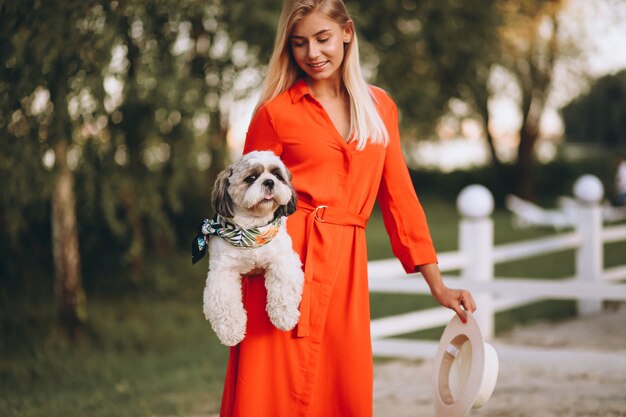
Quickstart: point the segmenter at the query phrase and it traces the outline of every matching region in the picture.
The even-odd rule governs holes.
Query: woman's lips
[[[313,63],[307,64],[315,71],[321,71],[326,68],[325,67],[328,62],[329,61],[325,61],[323,62],[317,63]]]

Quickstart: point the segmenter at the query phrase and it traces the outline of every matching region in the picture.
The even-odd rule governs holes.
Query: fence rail
[[[439,254],[439,265],[442,272],[461,271],[460,277],[443,276],[448,286],[471,290],[480,307],[475,314],[486,339],[492,339],[494,332],[494,314],[544,299],[578,299],[578,314],[583,315],[600,312],[604,300],[626,301],[626,284],[615,283],[626,280],[626,252],[624,256],[624,265],[603,269],[603,252],[605,244],[626,241],[626,225],[604,227],[601,202],[604,190],[596,177],[584,176],[578,180],[574,188],[576,200],[576,219],[573,231],[552,236],[493,246],[493,223],[490,217],[493,209],[493,197],[486,188],[476,185],[469,186],[461,192],[457,201],[462,218],[459,228],[459,250]],[[408,357],[431,356],[433,347],[432,342],[399,339],[395,336],[445,325],[454,314],[451,310],[440,307],[376,319],[371,322],[374,355],[380,356],[401,356]],[[564,279],[494,278],[494,265],[572,249],[576,252],[576,276]],[[427,284],[415,274],[407,276],[397,260],[370,261],[368,266],[370,291],[374,293],[430,294]]]
[[[577,234],[573,232],[556,236],[535,239],[531,241],[518,242],[499,245],[494,247],[493,258],[496,263],[500,263],[519,260],[535,256],[553,253],[576,248],[580,246],[581,242],[581,237]]]

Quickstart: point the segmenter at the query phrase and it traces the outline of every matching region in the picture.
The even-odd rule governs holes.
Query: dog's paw
[[[219,320],[215,320],[211,321],[212,327],[221,343],[226,346],[234,346],[241,342],[244,339],[246,331],[246,315],[234,315],[229,317],[223,317]]]
[[[235,346],[241,342],[244,338],[245,337],[245,333],[241,333],[243,334],[224,334],[220,336],[218,333],[218,337],[222,345],[230,347]]]
[[[268,315],[272,324],[277,328],[281,330],[286,331],[293,329],[297,324],[299,320],[300,315],[299,311],[297,307],[287,306],[272,306],[268,305],[267,308]]]

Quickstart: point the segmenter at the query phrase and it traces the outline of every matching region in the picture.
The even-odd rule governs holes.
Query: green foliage
[[[557,14],[566,2],[545,0],[499,1],[484,0],[469,2],[459,0],[431,1],[393,0],[351,3],[357,24],[368,43],[368,58],[376,73],[375,82],[390,92],[400,107],[403,126],[409,137],[433,137],[441,117],[452,113],[456,118],[472,118],[481,121],[494,166],[498,172],[501,166],[490,130],[489,101],[497,94],[493,70],[505,71],[510,75],[521,94],[515,99],[522,115],[522,123],[519,130],[520,142],[518,147],[515,174],[506,178],[506,185],[512,185],[518,194],[532,199],[534,191],[531,187],[534,161],[534,149],[538,136],[540,119],[550,87],[556,57],[563,53],[572,54],[576,49],[570,46],[562,49],[557,48]]]
[[[78,22],[86,22],[90,19],[88,11],[90,7],[87,2],[69,1],[60,5],[37,1],[8,2],[0,8],[0,37],[2,44],[0,51],[0,113],[0,186],[3,190],[0,200],[0,228],[9,238],[16,239],[20,232],[33,232],[29,226],[32,220],[24,216],[32,207],[46,203],[50,197],[53,175],[42,167],[42,158],[47,150],[51,149],[60,135],[67,133],[67,106],[62,105],[68,92],[68,82],[76,78],[82,70],[91,71],[98,65],[94,49],[99,46],[99,42],[90,42],[95,35],[95,30],[87,25],[78,26]],[[107,42],[106,38],[98,32],[100,42]]]
[[[12,263],[31,254],[51,251],[49,226],[51,190],[56,179],[55,146],[60,140],[69,142],[68,161],[74,174],[83,266],[97,260],[102,249],[123,256],[109,260],[132,268],[136,280],[142,276],[144,257],[150,252],[167,253],[173,246],[187,242],[196,222],[209,211],[208,185],[229,157],[226,147],[226,128],[229,103],[247,94],[260,81],[258,53],[270,50],[278,5],[273,2],[240,2],[229,8],[220,1],[171,1],[147,2],[140,0],[125,2],[66,1],[54,3],[33,0],[0,5],[0,150],[0,233],[3,246],[11,255],[0,262],[3,281],[25,274],[31,265]],[[112,251],[104,243],[116,247]]]
[[[363,34],[364,50],[369,53],[365,60],[376,64],[376,83],[390,92],[401,109],[403,127],[425,132],[432,132],[440,116],[448,110],[449,99],[466,95],[465,90],[481,81],[486,84],[492,52],[496,45],[500,17],[495,3],[489,0],[466,2],[460,0],[432,1],[393,0],[389,1],[347,2],[354,16],[358,30]]]
[[[576,143],[598,144],[611,149],[619,149],[626,150],[626,69],[617,73],[605,76],[595,81],[587,93],[576,98],[561,109],[567,140]]]

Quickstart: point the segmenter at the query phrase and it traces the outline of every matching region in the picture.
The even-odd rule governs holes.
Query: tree
[[[108,41],[94,24],[98,10],[86,2],[68,1],[61,4],[33,1],[6,3],[0,11],[2,17],[0,37],[3,41],[3,47],[0,51],[0,62],[4,62],[0,74],[0,95],[3,112],[0,121],[4,159],[1,167],[3,184],[14,183],[2,188],[10,192],[3,193],[2,222],[14,239],[27,227],[29,221],[20,214],[23,207],[33,202],[49,199],[52,207],[51,224],[56,296],[60,320],[71,338],[75,339],[86,313],[79,254],[74,187],[75,174],[71,167],[70,147],[73,143],[73,122],[67,102],[74,92],[75,81],[94,73],[102,64],[98,48]],[[46,151],[54,152],[55,168],[51,174],[42,168],[41,159]],[[22,163],[28,167],[28,173],[19,168]],[[28,186],[34,183],[41,187],[33,189]],[[99,42],[91,41],[95,35]]]
[[[496,40],[500,16],[490,0],[481,0],[469,3],[460,0],[428,1],[397,0],[393,1],[350,2],[349,6],[353,11],[357,26],[363,34],[366,67],[373,69],[377,83],[391,93],[400,108],[404,130],[420,136],[430,136],[440,117],[448,111],[448,105],[451,98],[460,96],[462,91],[485,82],[489,72],[489,65]]]
[[[4,190],[0,202],[0,233],[10,236],[14,255],[28,253],[19,243],[21,235],[38,236],[34,243],[46,239],[28,228],[32,221],[23,214],[28,208],[50,204],[55,275],[60,322],[73,340],[77,338],[86,315],[86,301],[82,284],[80,240],[90,239],[77,225],[104,221],[104,227],[125,249],[126,261],[139,281],[147,247],[165,254],[175,241],[172,220],[183,211],[181,193],[195,184],[198,177],[219,171],[227,159],[226,121],[230,102],[259,82],[256,44],[269,51],[268,35],[250,36],[250,32],[276,25],[267,13],[246,14],[268,5],[263,2],[243,2],[228,8],[219,0],[98,2],[69,0],[55,3],[32,0],[0,5],[0,102],[0,185]],[[83,208],[77,217],[76,202]]]
[[[566,1],[554,0],[529,0],[503,3],[505,23],[501,31],[502,50],[501,60],[497,63],[505,67],[514,77],[520,92],[519,104],[522,116],[522,121],[519,131],[519,142],[514,170],[516,183],[513,188],[517,194],[525,198],[533,198],[531,171],[534,159],[534,151],[539,135],[540,122],[553,79],[556,59],[561,53],[559,42],[559,28],[558,13],[563,7]]]
[[[551,85],[556,58],[566,49],[572,50],[570,43],[567,48],[559,49],[558,39],[559,35],[558,14],[566,2],[557,0],[494,1],[466,2],[455,0],[414,2],[416,1],[399,1],[372,2],[361,9],[355,7],[364,24],[362,30],[373,45],[376,57],[378,82],[389,90],[397,101],[402,111],[404,128],[425,136],[433,131],[441,117],[448,112],[450,100],[456,97],[471,107],[471,111],[465,117],[475,117],[482,121],[485,138],[490,150],[497,177],[502,175],[502,163],[498,157],[490,126],[489,102],[495,96],[491,84],[494,69],[499,68],[508,71],[519,91],[519,106],[523,121],[519,131],[520,140],[514,169],[516,182],[513,186],[517,193],[527,197],[532,194],[530,176],[540,120]]]
[[[610,149],[626,149],[626,69],[617,73],[604,76],[595,81],[588,92],[577,97],[561,109],[567,141],[577,143],[588,143],[599,144]]]

